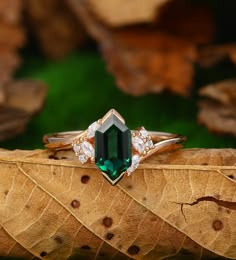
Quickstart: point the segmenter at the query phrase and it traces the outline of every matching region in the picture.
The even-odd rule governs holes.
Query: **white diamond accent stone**
[[[141,137],[145,139],[146,138],[147,138],[149,134],[148,134],[147,130],[143,128],[143,130],[142,128],[139,132]]]
[[[141,154],[145,151],[145,144],[144,142],[140,137],[136,136],[132,138],[132,143],[135,149]]]
[[[87,158],[85,154],[80,154],[78,158],[79,160],[82,164],[86,163],[88,158]]]
[[[81,149],[80,145],[76,144],[73,144],[73,149],[76,154],[78,154],[79,153]]]
[[[94,149],[92,145],[93,144],[88,143],[90,142],[85,141],[81,143],[81,148],[83,152],[86,156],[90,158],[90,157],[94,157]]]
[[[148,140],[145,144],[146,147],[150,149],[153,148],[153,141],[152,140]]]
[[[127,175],[130,176],[133,171],[136,170],[139,165],[140,161],[140,157],[137,155],[133,155],[132,159],[132,163],[131,165],[127,170]]]
[[[90,138],[94,137],[95,135],[96,130],[100,127],[100,124],[97,122],[95,122],[91,124],[88,128],[87,133],[87,137]]]

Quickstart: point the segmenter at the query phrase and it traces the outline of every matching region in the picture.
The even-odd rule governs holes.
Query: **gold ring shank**
[[[78,131],[72,131],[62,132],[46,135],[43,137],[43,141],[46,147],[50,149],[57,150],[66,149],[70,149],[74,139],[78,139],[85,131],[80,130]],[[155,151],[163,148],[170,145],[175,144],[181,143],[185,141],[186,141],[186,137],[181,135],[164,132],[150,131],[148,131],[148,133],[151,137],[151,138],[154,143]],[[136,132],[136,130],[131,130],[131,133]]]
[[[115,110],[112,109],[100,119],[94,122],[85,130],[61,132],[46,135],[42,138],[46,148],[55,151],[66,150],[70,150],[74,151],[75,157],[81,164],[88,163],[95,163],[101,171],[102,175],[113,185],[117,183],[126,173],[129,176],[136,170],[141,162],[154,154],[166,151],[172,151],[182,147],[181,143],[187,139],[184,136],[165,132],[148,131],[143,127],[131,131],[131,140],[130,137],[130,133],[122,116]],[[107,132],[113,126],[117,126],[113,134],[107,138]],[[123,133],[122,136],[118,133]],[[114,144],[114,147],[109,147]]]

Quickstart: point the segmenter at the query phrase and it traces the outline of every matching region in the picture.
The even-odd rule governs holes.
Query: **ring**
[[[125,173],[129,176],[138,168],[139,163],[158,151],[168,146],[182,142],[186,140],[184,136],[169,133],[148,131],[143,127],[141,127],[136,130],[131,130],[125,125],[125,121],[121,115],[115,110],[111,109],[103,118],[93,123],[85,131],[76,131],[55,133],[51,135],[45,135],[44,140],[45,146],[49,149],[54,150],[73,149],[80,163],[95,163],[100,170],[102,174],[113,186],[123,177]]]

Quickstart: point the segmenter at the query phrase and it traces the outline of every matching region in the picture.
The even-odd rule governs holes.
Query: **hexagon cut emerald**
[[[125,171],[131,166],[132,158],[131,132],[126,125],[122,123],[116,115],[111,114],[105,121],[97,130],[95,133],[95,162],[98,168],[102,171],[104,176],[114,185],[122,176]]]

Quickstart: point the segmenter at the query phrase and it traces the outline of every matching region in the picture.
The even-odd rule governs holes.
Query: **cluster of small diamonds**
[[[94,155],[95,151],[94,150],[93,141],[95,134],[96,130],[100,127],[101,124],[97,121],[96,121],[89,126],[87,130],[86,135],[77,140],[73,143],[72,144],[73,149],[79,161],[83,164],[87,162],[89,160],[93,161],[94,159]]]
[[[132,157],[132,163],[130,167],[128,168],[127,173],[129,175],[138,167],[141,160],[141,157],[145,155],[146,153],[152,149],[153,149],[154,145],[150,135],[149,135],[147,130],[143,127],[141,129],[136,131],[132,133],[132,142],[133,150],[135,151]]]

